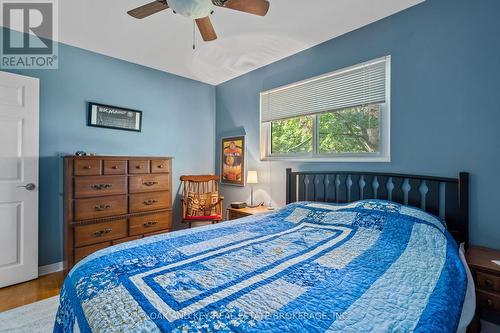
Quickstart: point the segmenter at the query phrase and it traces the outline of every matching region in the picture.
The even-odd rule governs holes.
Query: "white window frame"
[[[262,123],[262,110],[260,110],[260,159],[263,161],[271,160],[281,161],[314,162],[391,162],[391,56],[385,56],[385,57],[345,68],[292,84],[294,85],[343,72],[361,67],[384,58],[386,62],[386,99],[385,103],[380,104],[381,108],[381,135],[380,152],[372,153],[344,153],[322,154],[318,152],[319,133],[318,128],[318,114],[309,115],[313,118],[313,136],[312,141],[313,149],[312,153],[283,154],[272,154],[271,143],[272,145],[271,130],[271,121]]]

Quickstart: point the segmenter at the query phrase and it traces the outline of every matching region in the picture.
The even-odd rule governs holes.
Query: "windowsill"
[[[320,162],[326,162],[349,163],[391,163],[391,158],[386,156],[368,157],[306,157],[287,157],[269,156],[267,157],[261,157],[261,161],[270,161],[307,162],[315,163]]]

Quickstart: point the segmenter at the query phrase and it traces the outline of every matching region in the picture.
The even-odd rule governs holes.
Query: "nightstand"
[[[466,255],[467,261],[475,281],[476,293],[476,315],[471,325],[470,332],[479,332],[479,320],[480,318],[496,324],[500,324],[500,266],[492,262],[492,260],[500,260],[500,250],[496,250],[480,247],[469,247]]]
[[[239,209],[229,207],[227,210],[227,220],[232,220],[240,218],[247,216],[259,214],[263,214],[273,212],[273,210],[269,210],[266,206],[259,206],[255,208],[252,208],[248,207]]]

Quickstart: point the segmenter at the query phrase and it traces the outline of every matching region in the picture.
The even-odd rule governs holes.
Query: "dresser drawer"
[[[75,209],[75,220],[83,220],[104,217],[116,215],[122,215],[128,213],[127,206],[127,196],[123,195],[124,196],[112,196],[102,197],[87,199],[77,199],[74,201]]]
[[[500,276],[497,276],[481,272],[477,272],[476,277],[477,287],[479,288],[500,291]]]
[[[77,247],[89,245],[111,240],[122,238],[127,236],[127,222],[126,218],[121,220],[117,220],[106,222],[84,225],[75,226],[75,246]]]
[[[151,173],[169,173],[170,171],[170,165],[169,160],[155,159],[157,160],[151,160]]]
[[[108,176],[92,177],[88,177],[81,177],[75,178],[74,182],[75,182],[74,186],[75,198],[82,198],[99,196],[112,195],[127,194],[127,176]]]
[[[125,175],[127,170],[127,161],[122,160],[118,161],[108,160],[106,160],[102,163],[104,163],[104,168],[103,170],[105,175]]]
[[[100,160],[81,159],[83,160],[74,160],[74,175],[77,176],[83,176],[100,175],[101,173],[101,160]]]
[[[129,177],[129,192],[132,193],[152,192],[159,191],[165,191],[169,190],[170,186],[170,175],[163,175],[157,174],[155,175],[137,175]]]
[[[171,210],[166,212],[158,213],[141,216],[131,217],[129,220],[129,234],[130,236],[149,233],[157,231],[164,229],[171,229],[172,219]]]
[[[150,173],[150,161],[148,160],[129,160],[128,163],[128,168],[129,174],[141,174]]]
[[[101,243],[83,247],[75,248],[74,256],[74,260],[76,264],[78,262],[87,256],[101,249],[107,248],[107,247],[111,246],[111,242],[103,242],[105,243]]]
[[[482,309],[487,309],[495,311],[500,311],[500,294],[493,292],[482,290],[477,290],[477,303],[479,308]]]
[[[156,210],[167,208],[171,208],[171,198],[170,191],[165,191],[163,192],[155,192],[139,194],[131,194],[129,197],[129,209],[131,213],[147,211]]]

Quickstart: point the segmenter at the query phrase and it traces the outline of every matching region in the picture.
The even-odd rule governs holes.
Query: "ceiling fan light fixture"
[[[194,21],[196,24],[204,41],[212,41],[217,39],[217,35],[214,28],[209,15],[213,14],[214,6],[221,7],[261,16],[265,16],[269,9],[270,4],[268,0],[156,0],[128,11],[127,13],[131,16],[138,19],[142,19],[164,10],[171,8],[174,14],[179,14]]]
[[[213,4],[211,0],[168,0],[168,5],[177,13],[183,16],[187,17],[191,19],[198,19],[206,17],[210,15],[213,10]]]

